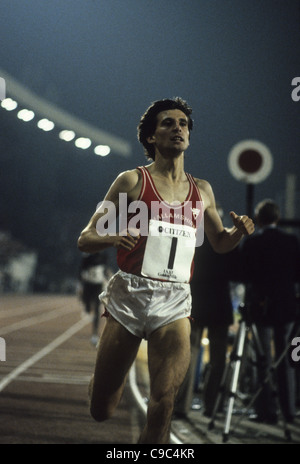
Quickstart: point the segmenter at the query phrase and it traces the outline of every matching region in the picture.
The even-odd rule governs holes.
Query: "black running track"
[[[82,316],[82,306],[75,296],[2,296],[0,310],[0,337],[5,340],[6,350],[6,361],[0,362],[0,444],[125,444],[136,443],[141,427],[142,413],[135,403],[134,398],[128,385],[115,417],[103,424],[96,423],[89,415],[87,390],[88,383],[94,368],[96,350],[90,343],[91,324],[88,318]]]
[[[93,444],[104,445],[108,452],[116,452],[126,446],[136,444],[145,420],[146,400],[149,389],[146,366],[146,352],[143,343],[134,367],[130,373],[123,397],[114,417],[104,423],[96,423],[89,414],[87,388],[95,364],[96,350],[90,343],[91,323],[87,316],[83,316],[83,307],[75,295],[1,295],[0,300],[0,386],[0,444]],[[207,434],[207,425],[198,412],[193,411],[188,422],[176,421],[172,423],[171,445],[177,448],[192,448],[200,444],[222,444],[222,435],[220,429]],[[269,429],[262,429],[249,424],[245,429],[244,438],[232,437],[228,442],[232,444],[267,443],[285,443],[280,427]],[[300,442],[300,423],[293,426],[297,437],[291,443]],[[245,437],[248,427],[252,428],[251,439]],[[154,459],[162,458],[157,455]],[[108,456],[114,458],[119,456]]]

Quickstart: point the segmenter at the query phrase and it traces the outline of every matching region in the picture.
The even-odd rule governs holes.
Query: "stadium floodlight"
[[[60,139],[65,141],[68,142],[72,141],[75,137],[75,132],[71,130],[63,130],[59,133],[59,137]]]
[[[90,147],[91,145],[91,141],[89,138],[81,137],[80,137],[75,140],[75,145],[77,148],[86,149]]]
[[[98,145],[94,148],[94,152],[95,154],[103,157],[108,155],[111,151],[110,147],[106,145]]]
[[[45,131],[52,131],[50,130],[54,129],[55,125],[53,122],[53,121],[48,120],[47,118],[42,118],[44,119],[39,120],[37,124],[38,128]]]
[[[11,98],[5,98],[1,103],[1,107],[2,107],[8,111],[11,111],[16,109],[18,105],[16,101]]]
[[[29,122],[30,121],[35,117],[35,113],[32,111],[27,109],[23,109],[18,112],[17,117],[25,122]]]
[[[116,136],[88,123],[81,119],[71,114],[45,99],[40,97],[29,89],[20,83],[6,72],[0,69],[0,75],[5,81],[7,91],[11,97],[15,99],[21,107],[30,107],[38,118],[46,119],[52,123],[51,129],[49,124],[42,123],[43,130],[51,130],[54,126],[58,128],[62,131],[67,127],[75,133],[78,138],[82,138],[91,140],[89,146],[107,145],[115,153],[122,156],[127,157],[131,156],[132,152],[131,144],[126,140],[120,137]],[[67,140],[63,138],[61,140]]]

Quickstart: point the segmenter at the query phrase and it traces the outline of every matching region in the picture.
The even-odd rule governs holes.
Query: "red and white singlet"
[[[187,283],[191,280],[194,265],[193,261],[196,243],[196,231],[203,218],[203,204],[199,190],[194,179],[190,174],[186,173],[189,184],[189,191],[185,201],[175,206],[169,204],[162,199],[156,188],[150,173],[146,167],[138,167],[142,175],[142,188],[137,202],[143,202],[143,211],[147,210],[148,220],[147,233],[142,234],[136,246],[130,251],[123,248],[118,249],[117,256],[117,262],[120,269],[125,272],[158,280]],[[128,225],[135,214],[129,214],[127,220]]]

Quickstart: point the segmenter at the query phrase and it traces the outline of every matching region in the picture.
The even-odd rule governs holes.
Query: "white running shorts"
[[[118,271],[110,280],[105,291],[99,295],[100,300],[111,315],[131,333],[140,338],[148,339],[150,334],[155,330],[178,319],[190,316],[191,310],[191,298],[190,285],[187,283],[164,282],[150,279],[126,273],[122,271]]]

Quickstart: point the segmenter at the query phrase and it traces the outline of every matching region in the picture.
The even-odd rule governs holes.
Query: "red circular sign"
[[[273,162],[271,153],[265,145],[258,141],[254,140],[246,140],[240,142],[233,147],[229,154],[228,163],[229,169],[233,176],[238,180],[250,183],[258,183],[265,179],[270,173],[272,169]]]
[[[250,174],[257,172],[262,167],[263,161],[261,154],[255,150],[251,150],[249,149],[242,152],[241,153],[238,160],[239,165],[242,170],[249,173]]]

